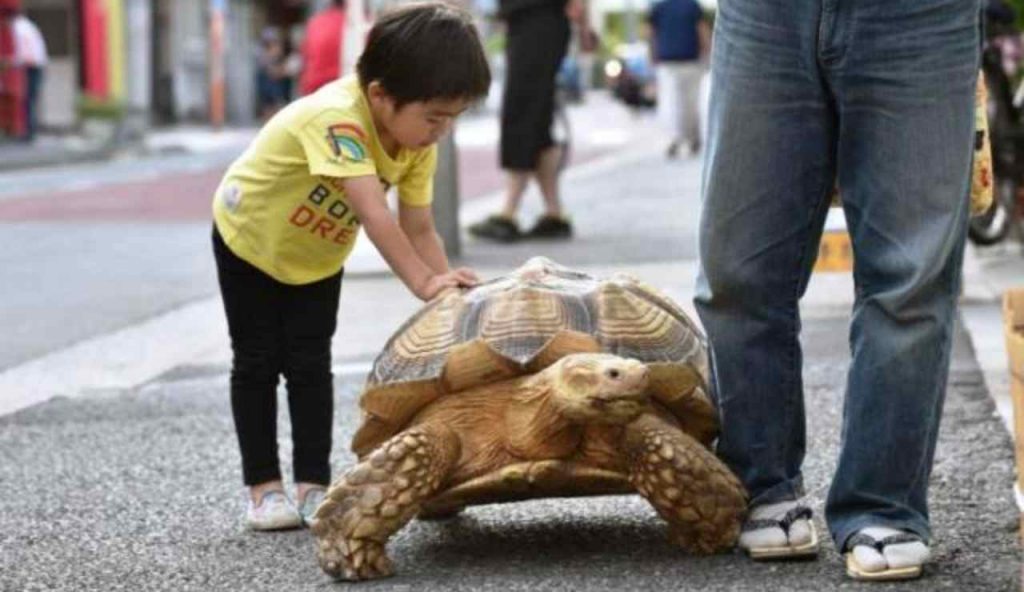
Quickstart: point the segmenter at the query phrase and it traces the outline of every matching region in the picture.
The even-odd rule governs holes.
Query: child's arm
[[[418,254],[413,245],[386,206],[385,195],[380,182],[376,176],[345,177],[342,181],[347,199],[373,243],[396,274],[415,295],[423,300],[429,300],[446,287],[471,286],[477,282],[476,277],[470,270],[462,269],[451,271],[436,271]]]
[[[438,273],[444,273],[450,270],[442,239],[436,232],[431,206],[410,206],[400,202],[399,207],[399,223],[416,252],[431,269]]]

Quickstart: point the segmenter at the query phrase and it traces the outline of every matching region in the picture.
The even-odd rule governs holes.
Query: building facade
[[[178,123],[252,124],[256,119],[256,65],[260,36],[268,27],[278,29],[286,38],[298,40],[305,17],[326,4],[329,0],[21,0],[27,16],[40,27],[51,57],[41,92],[40,123],[45,131],[74,132],[84,116],[97,112],[122,117],[133,130]]]

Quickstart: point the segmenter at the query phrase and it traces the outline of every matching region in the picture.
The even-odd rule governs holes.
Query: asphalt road
[[[243,492],[228,400],[226,357],[194,360],[140,386],[55,399],[0,417],[0,592],[67,591],[403,590],[688,590],[698,591],[953,590],[996,592],[1019,591],[1021,558],[1017,537],[1017,511],[1012,501],[1013,453],[1011,441],[997,419],[966,335],[959,333],[931,491],[935,562],[922,581],[899,585],[861,585],[844,579],[840,558],[828,547],[816,563],[755,564],[738,555],[687,557],[667,544],[662,523],[637,496],[542,501],[474,508],[450,523],[411,523],[390,545],[400,575],[387,581],[354,585],[333,583],[317,569],[309,533],[256,534],[242,530]],[[36,215],[0,222],[0,325],[9,339],[0,340],[0,365],[141,319],[214,291],[204,220],[45,218]],[[564,263],[640,272],[685,304],[692,281],[699,167],[696,161],[669,163],[646,156],[576,179],[565,191],[579,236],[569,243],[500,246],[469,241],[465,261],[482,269],[506,270],[533,255],[544,254]],[[805,476],[819,513],[837,453],[842,392],[847,362],[847,300],[830,291],[833,278],[818,278],[804,326],[809,445]],[[355,351],[379,350],[379,341],[408,314],[409,296],[387,278],[346,278],[339,338],[359,341]],[[357,423],[356,399],[362,375],[338,376],[333,462],[338,472],[353,460],[346,448]],[[289,471],[288,420],[281,412],[279,433],[286,476]],[[25,206],[28,200],[0,200],[0,213]],[[130,192],[114,202],[119,209],[137,203]],[[78,202],[112,203],[100,191]],[[524,222],[537,212],[537,199],[527,201]],[[184,204],[159,200],[166,215]]]
[[[839,559],[829,546],[816,563],[756,564],[741,556],[688,557],[667,544],[662,523],[638,496],[539,501],[472,508],[452,522],[410,524],[389,545],[400,575],[392,579],[357,585],[332,583],[316,566],[310,534],[304,531],[277,534],[249,533],[241,528],[242,492],[223,370],[185,369],[137,389],[52,401],[0,419],[0,591],[196,591],[365,589],[370,590],[681,590],[705,591],[942,590],[995,592],[1019,590],[1021,560],[1016,537],[1016,514],[1009,493],[1013,465],[1010,439],[998,425],[968,345],[960,333],[931,492],[936,541],[935,564],[921,581],[899,585],[861,585],[845,580]],[[836,456],[841,389],[845,373],[845,318],[810,320],[805,329],[805,346],[815,353],[806,370],[810,438],[805,474],[819,509]],[[361,376],[339,377],[334,463],[338,471],[353,460],[345,447],[356,425],[355,400]],[[283,419],[279,431],[286,437],[289,425]],[[280,453],[289,459],[287,444]]]

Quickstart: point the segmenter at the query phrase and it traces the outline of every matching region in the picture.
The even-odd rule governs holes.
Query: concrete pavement
[[[36,362],[36,384],[63,380],[67,395],[0,417],[0,590],[227,590],[336,589],[316,567],[308,533],[252,534],[241,529],[242,492],[226,388],[229,353],[216,298],[205,298],[139,325],[88,341]],[[664,540],[663,525],[638,497],[553,500],[475,508],[451,523],[412,523],[390,546],[401,575],[392,580],[358,586],[370,590],[738,590],[929,590],[1008,591],[1021,588],[1016,510],[1012,501],[1013,460],[1010,438],[997,417],[972,345],[973,336],[959,329],[931,492],[937,561],[922,581],[898,585],[859,585],[843,579],[839,558],[828,548],[817,563],[753,564],[737,554],[698,559],[677,553]],[[656,137],[648,149],[626,150],[570,173],[565,196],[579,236],[569,243],[525,243],[509,247],[467,241],[465,260],[487,276],[504,272],[536,253],[599,273],[628,271],[661,288],[690,308],[699,163],[695,160],[666,163]],[[819,514],[837,451],[851,282],[842,274],[815,277],[803,306],[809,438],[806,478]],[[364,273],[346,277],[335,349],[338,374],[334,465],[339,471],[353,459],[346,446],[357,423],[356,400],[364,369],[391,332],[419,304],[364,251]],[[177,354],[152,365],[145,344],[173,340]],[[469,223],[497,206],[495,197],[465,205],[462,220]],[[284,474],[290,473],[289,423],[282,415],[280,425]],[[969,267],[968,286],[978,286],[998,264]],[[991,291],[967,294],[972,305],[986,311],[996,306]],[[101,367],[70,381],[59,376],[97,362]],[[121,378],[80,388],[102,374]],[[537,213],[537,198],[530,197],[524,217]]]

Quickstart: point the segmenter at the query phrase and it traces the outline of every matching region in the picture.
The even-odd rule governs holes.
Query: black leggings
[[[295,286],[279,282],[237,256],[227,247],[214,227],[213,244],[220,287],[230,333],[233,356],[230,385],[232,410],[242,458],[244,484],[253,485],[281,479],[277,443],[277,404],[276,391],[279,374],[285,376],[292,428],[294,480],[327,485],[330,481],[329,461],[333,415],[333,390],[331,366],[331,339],[335,331],[342,272],[314,283]]]

